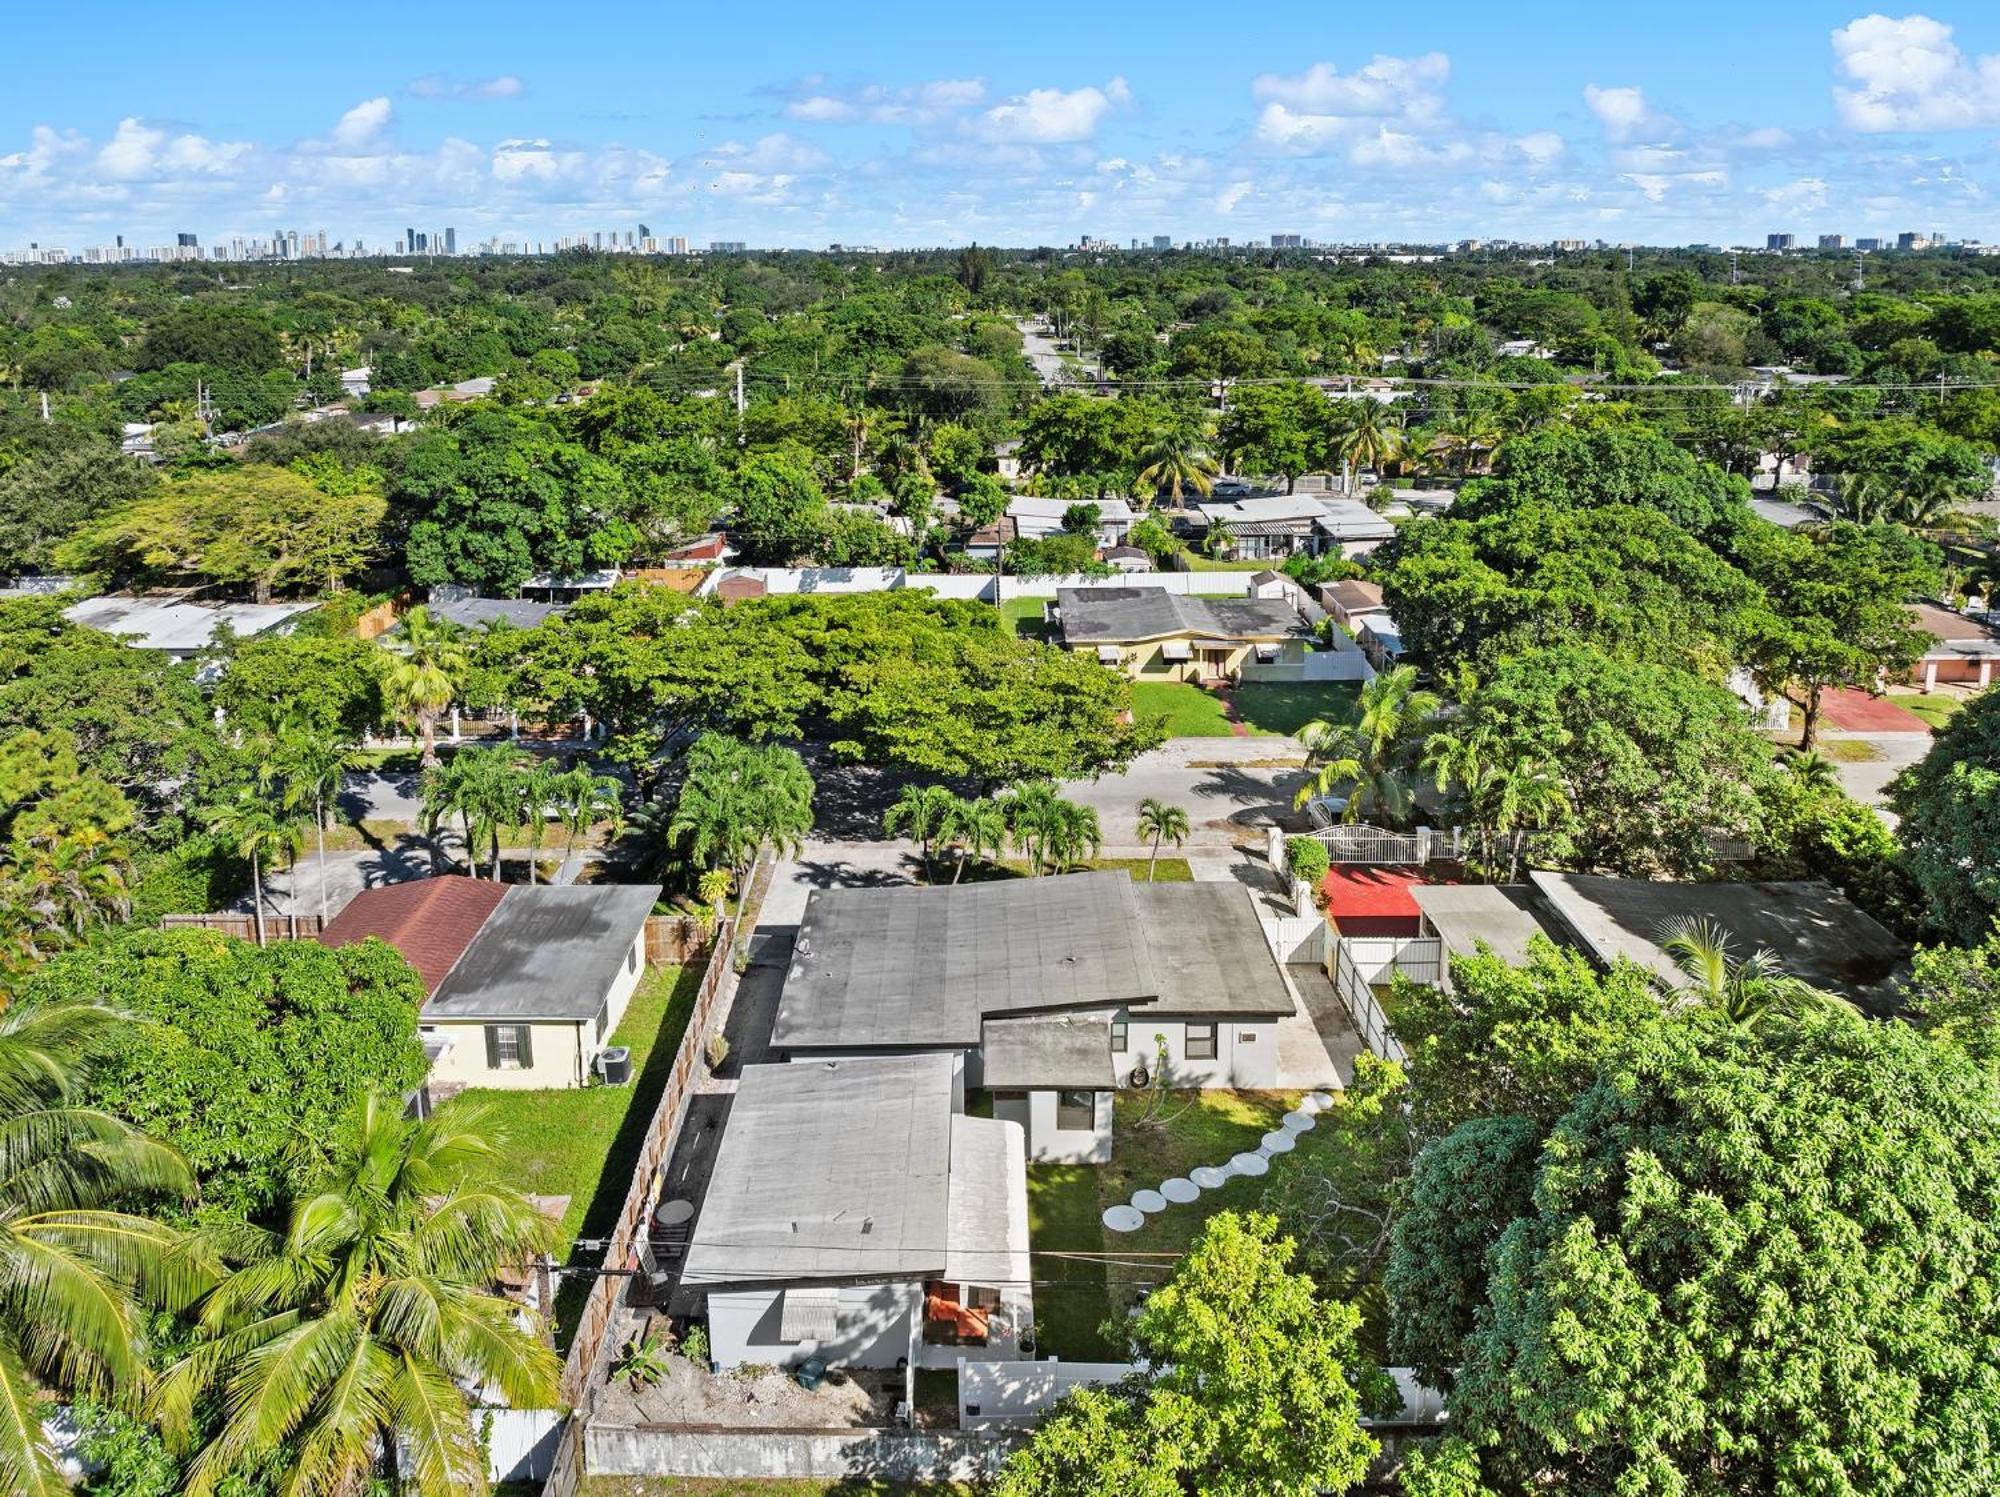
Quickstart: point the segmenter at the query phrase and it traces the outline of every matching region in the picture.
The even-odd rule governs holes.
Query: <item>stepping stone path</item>
[[[1143,1226],[1148,1215],[1162,1211],[1170,1204],[1191,1204],[1204,1191],[1217,1189],[1236,1177],[1258,1177],[1267,1174],[1272,1157],[1293,1151],[1299,1135],[1316,1127],[1316,1116],[1335,1104],[1329,1093],[1315,1091],[1303,1096],[1296,1110],[1283,1116],[1280,1127],[1263,1135],[1258,1150],[1241,1152],[1221,1166],[1201,1165],[1190,1170],[1187,1178],[1169,1178],[1157,1190],[1141,1189],[1135,1193],[1130,1204],[1121,1203],[1107,1208],[1101,1217],[1105,1228],[1127,1234]]]

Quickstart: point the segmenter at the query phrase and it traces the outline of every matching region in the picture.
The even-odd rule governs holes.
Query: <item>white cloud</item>
[[[1804,210],[1814,210],[1824,207],[1829,199],[1828,183],[1819,177],[1807,176],[1765,191],[1763,197],[1766,204],[1774,208]]]
[[[847,101],[827,95],[816,95],[792,101],[785,109],[786,116],[796,120],[819,123],[845,123],[859,118],[859,109]]]
[[[876,84],[845,92],[820,88],[817,80],[785,106],[786,118],[808,123],[845,124],[924,125],[976,107],[986,100],[986,85],[982,79],[940,79],[899,86]]]
[[[724,163],[733,169],[763,174],[803,172],[825,166],[829,159],[824,151],[809,143],[783,133],[771,133],[749,143],[734,140],[724,141],[707,154],[712,161]]]
[[[56,168],[68,160],[88,152],[89,141],[76,131],[59,131],[50,126],[40,125],[33,128],[30,148],[0,156],[0,172],[11,174],[16,182],[23,185],[34,185],[46,180]]]
[[[244,142],[215,142],[192,132],[170,137],[165,130],[147,125],[133,116],[120,121],[111,140],[96,153],[98,170],[117,181],[162,177],[225,173],[249,156],[254,147]],[[36,131],[37,149],[47,149],[42,130]],[[65,149],[75,151],[73,143]]]
[[[1387,117],[1407,117],[1424,112],[1426,104],[1441,106],[1440,93],[1450,74],[1449,57],[1434,51],[1412,59],[1377,55],[1361,68],[1343,76],[1331,63],[1318,62],[1298,76],[1265,73],[1252,80],[1252,98],[1269,101],[1312,115]]]
[[[1240,180],[1230,184],[1215,200],[1214,209],[1218,214],[1226,216],[1232,214],[1239,204],[1254,191],[1254,183],[1247,180]]]
[[[1106,115],[1130,102],[1130,91],[1121,76],[1102,87],[1088,86],[1073,90],[1039,89],[1012,98],[984,112],[981,131],[990,139],[1035,144],[1065,143],[1090,139]]]
[[[1583,96],[1587,107],[1612,141],[1625,141],[1641,135],[1659,136],[1673,134],[1678,128],[1677,122],[1669,116],[1656,112],[1647,103],[1642,89],[1635,86],[1603,87],[1592,83],[1585,87]]]
[[[379,96],[361,102],[343,114],[330,133],[329,140],[335,148],[350,152],[360,151],[373,144],[391,117],[392,109],[388,97]]]
[[[1880,131],[1972,128],[2000,124],[2000,54],[1968,58],[1954,42],[1952,26],[1920,14],[1896,18],[1873,13],[1834,30],[1831,39],[1837,68],[1859,86],[1834,88],[1836,107],[1842,122],[1859,131]]]
[[[405,91],[415,97],[431,99],[478,100],[500,100],[517,98],[525,93],[526,87],[522,79],[514,75],[500,75],[478,80],[455,80],[440,74],[430,74],[412,81]]]

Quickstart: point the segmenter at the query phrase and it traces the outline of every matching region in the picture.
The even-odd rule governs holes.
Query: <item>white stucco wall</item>
[[[1107,1163],[1112,1158],[1112,1092],[1095,1092],[1094,1125],[1088,1129],[1062,1129],[1057,1127],[1057,1092],[1053,1090],[1028,1091],[1023,1099],[995,1093],[993,1100],[995,1118],[1019,1123],[1025,1130],[1027,1157],[1032,1162],[1063,1163]]]
[[[1272,1089],[1276,1086],[1277,1052],[1276,1021],[1272,1020],[1216,1020],[1216,1058],[1189,1060],[1186,1055],[1186,1021],[1156,1020],[1137,1015],[1128,1017],[1126,1050],[1114,1054],[1114,1073],[1122,1086],[1136,1064],[1143,1062],[1150,1072],[1157,1064],[1156,1035],[1164,1039],[1168,1060],[1167,1085],[1178,1088]]]
[[[917,1280],[844,1285],[840,1292],[836,1335],[825,1340],[781,1341],[782,1286],[711,1292],[708,1297],[711,1357],[723,1369],[744,1365],[795,1367],[816,1356],[830,1365],[892,1369],[900,1359],[912,1356],[913,1332],[921,1325],[922,1285]]]

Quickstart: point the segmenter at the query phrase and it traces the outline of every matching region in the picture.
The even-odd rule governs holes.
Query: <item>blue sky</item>
[[[1329,240],[1576,237],[1653,243],[1761,241],[1764,232],[1892,234],[1904,228],[2000,241],[2000,7],[1965,3],[1880,15],[1853,4],[1685,0],[1669,6],[1428,2],[1421,5],[1011,2],[993,6],[661,3],[209,5],[170,20],[154,4],[96,3],[10,8],[0,108],[0,246],[162,241],[181,229],[214,239],[291,228],[386,246],[405,226],[458,228],[460,243],[628,228],[765,245],[1067,243],[1080,236],[1254,239],[1289,231]]]

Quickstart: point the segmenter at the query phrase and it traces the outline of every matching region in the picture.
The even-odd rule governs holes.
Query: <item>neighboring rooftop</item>
[[[1408,891],[1449,955],[1473,955],[1482,945],[1511,964],[1525,961],[1529,944],[1536,935],[1552,936],[1537,912],[1538,901],[1531,885],[1426,885],[1413,887]]]
[[[1932,637],[1933,643],[1924,658],[2000,658],[2000,633],[1980,621],[1934,603],[1923,602],[1907,605],[1913,624]]]
[[[946,1250],[943,1278],[952,1283],[1025,1288],[1031,1280],[1025,1134],[1019,1123],[959,1114],[952,1118],[949,1169]]]
[[[1223,641],[1278,640],[1306,634],[1304,623],[1290,601],[1276,598],[1210,599],[1185,596],[1155,587],[1060,588],[1058,597],[1064,640],[1071,645],[1119,644],[1183,636]]]
[[[1108,1013],[1047,1015],[989,1019],[984,1023],[981,1050],[983,1086],[997,1090],[1055,1088],[1113,1090],[1117,1085],[1111,1056]]]
[[[815,1048],[915,1045],[968,1048],[981,1044],[983,1021],[998,1016],[1143,1006],[1156,1013],[1288,1013],[1293,1005],[1246,888],[1237,883],[1137,884],[1121,871],[961,885],[815,890],[808,896],[772,1036],[772,1046]]]
[[[459,875],[444,875],[361,890],[316,937],[324,946],[339,947],[375,936],[397,949],[422,977],[427,998],[434,995],[511,887]]]
[[[682,1283],[704,1287],[771,1280],[888,1279],[942,1276],[950,1227],[949,1176],[953,1152],[955,1057],[936,1055],[744,1066],[686,1258]]]
[[[178,655],[193,655],[209,646],[218,627],[225,624],[240,639],[261,635],[319,606],[313,601],[295,601],[263,604],[195,602],[176,596],[138,596],[123,594],[86,599],[64,610],[64,617],[73,623],[118,636],[129,636],[135,645]]]
[[[1650,968],[1671,985],[1682,983],[1681,973],[1659,945],[1664,927],[1680,919],[1704,920],[1721,928],[1739,959],[1769,949],[1789,974],[1825,991],[1878,1010],[1891,1004],[1891,978],[1908,957],[1908,947],[1828,884],[1818,881],[1735,883],[1677,883],[1536,871],[1531,881],[1579,942],[1605,963],[1623,957]]]
[[[592,1020],[643,930],[646,919],[662,892],[660,885],[578,885],[563,887],[511,885],[500,902],[424,1009],[425,1018]]]
[[[505,599],[474,597],[433,603],[429,607],[430,614],[466,629],[489,627],[495,625],[532,628],[554,615],[565,612],[568,605],[535,601],[521,598]]]
[[[1344,541],[1379,540],[1394,537],[1394,524],[1363,501],[1349,498],[1330,498],[1321,501],[1324,512],[1318,522],[1319,528],[1337,540]]]
[[[1329,606],[1350,615],[1384,610],[1383,591],[1380,584],[1366,579],[1345,579],[1322,586],[1322,596]]]

